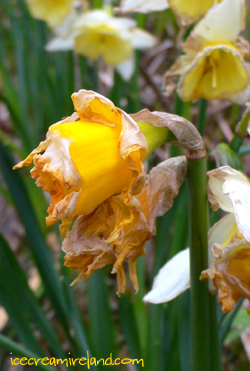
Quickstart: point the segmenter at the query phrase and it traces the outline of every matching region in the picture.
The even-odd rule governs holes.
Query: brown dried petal
[[[185,148],[187,151],[187,157],[190,159],[197,159],[202,158],[206,156],[206,152],[204,143],[198,131],[192,123],[185,119],[179,116],[167,113],[159,112],[150,112],[147,108],[137,113],[129,115],[137,122],[145,122],[157,127],[166,127],[173,133],[177,140],[172,142],[172,144]]]

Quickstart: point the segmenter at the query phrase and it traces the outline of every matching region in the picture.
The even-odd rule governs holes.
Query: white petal
[[[208,234],[208,238],[209,260],[209,267],[211,267],[214,261],[214,258],[212,254],[212,248],[214,244],[223,245],[233,229],[235,222],[234,214],[230,213],[221,219],[216,223],[213,226],[209,231]]]
[[[70,37],[64,38],[56,37],[52,39],[46,44],[45,49],[48,51],[53,52],[60,51],[64,51],[73,50],[74,48],[74,37],[72,34]]]
[[[242,176],[238,179],[231,178],[227,177],[223,187],[223,192],[229,195],[231,201],[233,206],[234,215],[237,225],[239,231],[245,238],[250,243],[250,185],[246,178],[240,173],[238,173]]]
[[[250,84],[249,84],[246,89],[242,92],[236,94],[230,98],[230,101],[237,104],[242,105],[250,101]]]
[[[190,287],[190,262],[189,247],[176,255],[168,262],[161,268],[157,276],[155,277],[152,289],[143,299],[146,302],[157,304],[167,302],[173,299],[179,295]]]
[[[233,212],[233,208],[232,203],[228,195],[226,195],[223,191],[223,187],[226,175],[233,175],[232,169],[228,166],[224,166],[213,170],[207,173],[208,177],[208,194],[209,200],[212,205],[215,209],[215,205],[218,204],[221,209],[228,212]]]
[[[83,27],[93,27],[103,25],[107,25],[108,27],[112,29],[123,30],[128,30],[136,26],[136,24],[135,20],[128,18],[123,18],[113,17],[111,16],[106,12],[102,10],[91,10],[93,11],[88,11],[79,16],[75,23],[75,28],[80,30]]]
[[[131,42],[134,49],[138,49],[141,50],[154,47],[158,42],[157,38],[155,37],[151,34],[150,33],[138,28],[134,28],[136,29],[131,30],[130,35],[131,33]]]
[[[240,33],[245,27],[245,9],[246,7],[245,0],[223,0],[221,3],[217,3],[211,8],[203,19],[198,23],[193,32],[196,36],[200,36],[211,42],[234,42],[237,38]]]
[[[120,7],[118,10],[125,13],[128,12],[137,12],[146,13],[154,11],[158,11],[163,10],[169,7],[167,0],[123,0],[121,3]]]
[[[135,68],[135,63],[134,54],[130,59],[122,63],[117,66],[116,67],[117,72],[120,74],[124,81],[129,81],[133,75]]]
[[[208,233],[208,245],[209,249],[211,249],[215,243],[221,245],[222,245],[227,238],[233,228],[235,221],[234,215],[235,214],[231,213],[225,216],[216,223],[210,229]]]

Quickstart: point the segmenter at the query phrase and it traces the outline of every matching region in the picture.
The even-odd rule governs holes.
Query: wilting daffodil
[[[57,32],[58,35],[50,41],[46,48],[48,51],[69,50],[74,50],[79,54],[92,59],[102,58],[105,63],[109,65],[115,66],[124,79],[130,79],[134,70],[134,49],[138,49],[142,50],[150,48],[157,44],[157,39],[147,31],[137,28],[134,20],[126,18],[113,17],[104,10],[92,10],[86,12],[75,18],[70,26],[68,35],[60,36],[60,32]]]
[[[108,264],[114,264],[112,273],[117,273],[118,281],[118,294],[125,291],[124,261],[129,261],[131,279],[136,290],[138,289],[135,270],[136,259],[144,253],[144,244],[155,231],[155,217],[169,209],[185,177],[186,171],[185,158],[168,160],[152,170],[147,179],[142,161],[161,144],[167,141],[187,149],[187,158],[203,158],[206,152],[200,135],[192,124],[179,116],[158,112],[151,112],[144,110],[129,116],[106,98],[91,91],[81,90],[71,96],[76,111],[69,117],[49,127],[47,137],[26,159],[14,167],[19,168],[34,163],[34,167],[31,171],[32,177],[36,179],[36,184],[52,195],[46,221],[48,227],[61,219],[60,231],[64,238],[63,249],[66,253],[66,266],[79,270],[80,277],[88,278],[96,270]],[[72,229],[69,233],[69,228],[74,221]]]
[[[46,221],[48,226],[62,219],[61,231],[64,236],[72,222],[78,215],[88,213],[105,200],[115,194],[121,194],[122,201],[129,204],[131,200],[131,195],[139,191],[145,183],[145,173],[142,161],[147,152],[147,143],[145,138],[134,121],[122,111],[116,108],[111,101],[102,96],[90,91],[83,90],[73,94],[72,98],[76,112],[71,116],[51,126],[48,131],[46,140],[39,145],[25,160],[18,164],[15,168],[29,165],[33,160],[35,167],[31,170],[32,177],[36,179],[36,184],[52,195]]]
[[[35,18],[46,21],[50,28],[54,28],[59,26],[71,12],[75,0],[26,0],[28,8],[32,16]]]
[[[212,7],[216,0],[194,0],[190,1],[184,0],[122,0],[120,7],[118,11],[126,13],[127,12],[137,12],[146,13],[154,11],[160,11],[170,7],[176,15],[177,18],[182,25],[190,24],[194,22],[201,17]]]
[[[249,65],[243,60],[248,56],[249,50],[249,45],[247,41],[239,37],[240,32],[245,28],[245,0],[223,0],[220,4],[216,3],[208,12],[205,16],[195,27],[191,34],[183,45],[184,55],[180,57],[166,74],[166,86],[167,92],[171,92],[173,88],[173,84],[171,80],[173,76],[180,76],[177,91],[181,98],[185,101],[191,101],[200,98],[209,99],[218,99],[233,100],[236,95],[239,101],[239,93],[243,92],[247,89],[249,81]]]
[[[228,312],[233,310],[235,303],[242,296],[250,299],[250,187],[250,182],[243,174],[227,166],[225,166],[208,172],[208,196],[212,207],[215,211],[219,208],[229,213],[225,216],[209,230],[208,237],[209,259],[209,269],[201,273],[201,279],[210,277],[213,283],[209,286],[212,292],[218,290],[219,302],[222,306],[222,311]],[[145,296],[144,300],[153,303],[160,303],[168,301],[172,299],[190,287],[190,269],[188,256],[189,249],[179,253],[162,268],[155,280],[152,290]]]

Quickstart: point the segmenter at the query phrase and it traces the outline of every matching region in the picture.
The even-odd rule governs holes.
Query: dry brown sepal
[[[145,109],[133,114],[129,115],[137,122],[145,122],[157,127],[166,127],[173,133],[177,140],[170,143],[174,145],[179,146],[187,150],[186,157],[190,159],[198,159],[202,158],[206,156],[206,152],[205,145],[200,134],[193,124],[184,118],[176,115],[157,111],[151,112]]]

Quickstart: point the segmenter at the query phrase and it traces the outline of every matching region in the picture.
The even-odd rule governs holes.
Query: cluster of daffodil
[[[250,97],[249,78],[249,64],[244,61],[249,55],[249,46],[248,42],[238,35],[245,29],[246,5],[246,0],[224,0],[216,1],[212,0],[200,1],[198,0],[190,2],[183,0],[154,1],[146,0],[123,0],[121,4],[120,10],[124,12],[147,12],[160,10],[168,7],[171,7],[181,25],[186,25],[191,23],[204,16],[195,26],[190,35],[183,43],[182,48],[184,52],[165,75],[166,91],[169,95],[175,87],[172,78],[176,76],[180,77],[177,88],[178,95],[185,101],[191,101],[200,98],[209,99],[220,99],[227,100],[243,104],[248,101]]]
[[[235,304],[242,296],[250,300],[250,186],[250,182],[243,174],[228,166],[224,166],[208,172],[208,197],[212,207],[215,211],[219,208],[228,213],[209,230],[208,237],[209,269],[201,273],[201,279],[210,277],[213,283],[209,286],[211,292],[218,290],[219,302],[222,306],[222,311],[228,312],[233,310]],[[153,303],[162,303],[171,300],[190,287],[190,277],[189,248],[179,253],[162,268],[155,279],[152,290],[144,297],[144,300]]]
[[[61,220],[60,230],[63,237],[63,250],[66,254],[65,265],[79,271],[79,278],[89,278],[92,273],[108,264],[113,264],[112,273],[117,273],[118,287],[118,294],[125,292],[126,280],[123,265],[125,261],[129,262],[130,277],[137,292],[138,288],[136,272],[136,259],[145,252],[144,248],[145,242],[156,232],[155,220],[158,215],[162,215],[172,207],[173,202],[186,175],[186,160],[184,156],[166,160],[151,170],[150,174],[146,176],[142,161],[154,150],[166,140],[187,149],[189,158],[205,157],[204,145],[198,132],[190,122],[178,116],[160,112],[150,112],[146,110],[130,115],[114,106],[110,100],[92,91],[81,90],[72,95],[75,111],[72,115],[50,127],[46,138],[26,159],[14,167],[19,168],[34,163],[34,167],[31,171],[32,177],[36,179],[36,184],[52,195],[46,221],[48,227]]]
[[[37,184],[52,195],[48,211],[47,226],[62,220],[60,228],[63,238],[63,249],[66,254],[65,265],[79,271],[78,279],[91,277],[92,273],[108,264],[113,264],[112,272],[117,274],[118,294],[125,292],[126,281],[123,264],[129,260],[130,277],[137,292],[138,286],[136,271],[136,259],[143,254],[146,241],[155,233],[155,218],[170,209],[186,174],[186,157],[180,157],[167,160],[155,167],[147,177],[142,161],[155,149],[166,141],[173,142],[187,149],[189,158],[202,158],[205,154],[203,142],[195,128],[187,121],[177,116],[144,110],[136,114],[128,115],[106,98],[94,92],[82,90],[72,95],[75,111],[73,115],[50,127],[45,141],[16,167],[28,165],[33,161],[35,166],[31,172]],[[183,0],[123,0],[117,10],[122,13],[159,11],[171,7],[181,27],[186,27],[199,20],[182,46],[184,53],[165,75],[166,89],[169,94],[175,86],[171,78],[180,76],[176,91],[185,102],[200,98],[211,99],[223,99],[244,104],[250,98],[249,65],[245,60],[249,53],[249,44],[239,35],[245,29],[246,0],[194,1],[190,4]],[[218,290],[222,311],[231,311],[241,295],[250,299],[250,276],[248,266],[250,255],[250,226],[248,219],[250,184],[244,175],[227,166],[208,172],[208,198],[215,211],[218,207],[230,213],[210,229],[208,236],[210,269],[201,272],[201,279],[211,277],[211,291]],[[106,63],[117,67],[125,78],[130,78],[133,70],[133,49],[153,47],[157,40],[146,31],[136,28],[136,23],[132,19],[115,17],[106,10],[85,10],[82,1],[52,1],[28,0],[28,6],[33,16],[46,21],[56,34],[46,47],[49,51],[74,49],[77,53],[95,59],[101,56]],[[190,287],[189,248],[178,254],[161,269],[154,282],[152,290],[144,297],[145,301],[156,303],[169,301]]]
[[[53,1],[49,0],[28,0],[27,3],[32,15],[36,18],[46,21],[53,30],[55,35],[46,46],[46,50],[51,52],[60,51],[73,50],[78,54],[93,59],[102,58],[105,63],[115,67],[124,80],[129,80],[133,74],[135,65],[134,54],[134,49],[143,50],[151,48],[157,44],[157,38],[146,31],[137,27],[135,20],[128,18],[112,16],[112,7],[104,7],[103,9],[91,10],[87,10],[88,4],[82,1],[66,0]]]

